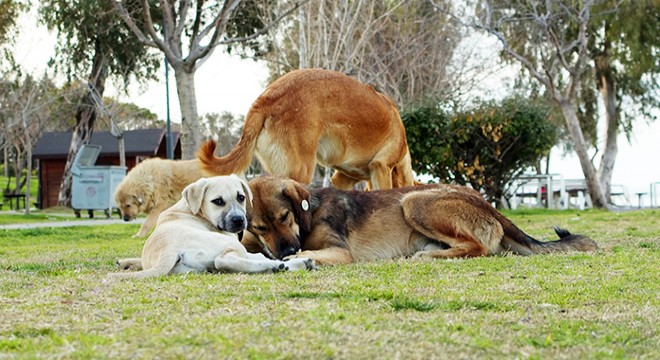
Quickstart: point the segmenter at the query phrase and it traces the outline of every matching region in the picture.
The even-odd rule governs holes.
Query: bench
[[[23,204],[23,208],[27,207],[26,206],[26,195],[21,193],[17,194],[14,194],[10,193],[8,194],[4,194],[4,201],[9,203],[9,208],[12,210],[20,210],[21,206],[21,200]],[[16,204],[14,207],[14,199]]]

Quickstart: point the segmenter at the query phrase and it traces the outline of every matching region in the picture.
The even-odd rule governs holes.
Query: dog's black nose
[[[125,215],[124,217],[123,215],[123,220],[126,222],[130,221],[131,219],[129,216]]]
[[[286,244],[282,246],[281,246],[279,250],[280,259],[294,254],[297,253],[298,249],[291,245]]]
[[[232,215],[228,217],[223,221],[224,230],[232,233],[237,233],[245,229],[246,221],[245,217],[240,215]]]
[[[230,218],[233,228],[243,228],[245,223],[245,219],[243,216],[237,215],[235,215]]]

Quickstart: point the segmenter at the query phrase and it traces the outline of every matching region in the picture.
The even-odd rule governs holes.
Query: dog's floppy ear
[[[244,180],[244,176],[242,177],[232,174],[231,176],[235,177],[238,181],[240,181],[241,185],[246,196],[248,201],[247,200],[246,208],[251,208],[252,204],[253,195],[251,190],[246,180]]]
[[[189,208],[193,214],[197,214],[200,210],[204,199],[204,194],[206,190],[207,186],[207,182],[205,178],[201,178],[195,182],[186,186],[182,192],[182,196],[187,203]]]
[[[289,180],[286,187],[283,189],[282,194],[291,202],[294,212],[295,217],[302,231],[309,233],[311,230],[311,220],[310,197],[309,193],[305,187],[296,181]]]

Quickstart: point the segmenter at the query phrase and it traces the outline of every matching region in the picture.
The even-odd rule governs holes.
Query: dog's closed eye
[[[211,200],[212,203],[217,206],[224,206],[226,204],[222,197],[221,197]]]
[[[269,229],[265,226],[253,226],[252,229],[260,233],[266,233],[268,230]]]

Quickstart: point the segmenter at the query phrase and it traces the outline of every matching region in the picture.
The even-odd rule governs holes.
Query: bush
[[[532,166],[548,153],[557,140],[557,130],[549,120],[551,109],[547,104],[531,101],[518,97],[504,99],[500,102],[483,102],[466,111],[451,115],[439,105],[425,105],[402,110],[402,117],[406,130],[414,170],[419,174],[427,174],[438,178],[444,182],[453,182],[463,185],[469,185],[485,194],[488,201],[496,203],[499,208],[508,183],[527,168]]]

